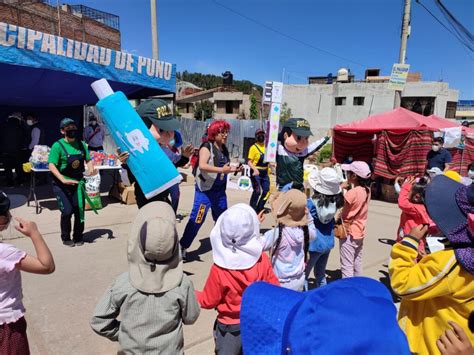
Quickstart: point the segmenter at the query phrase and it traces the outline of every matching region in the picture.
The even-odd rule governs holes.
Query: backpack
[[[201,191],[207,191],[211,189],[217,177],[218,173],[202,172],[199,168],[199,155],[193,168],[193,174],[195,177],[196,183]],[[201,144],[200,149],[205,146],[210,152],[210,156],[208,164],[214,166],[218,166],[219,162],[219,152],[212,142],[205,142]],[[228,158],[229,154],[227,149],[225,145],[223,145],[222,154]]]

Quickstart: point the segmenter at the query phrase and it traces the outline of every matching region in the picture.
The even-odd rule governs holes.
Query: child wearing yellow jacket
[[[474,187],[464,186],[444,176],[436,176],[426,190],[426,205],[430,216],[448,240],[447,248],[425,256],[416,264],[417,251],[419,240],[427,233],[428,225],[420,225],[413,228],[410,233],[403,238],[402,242],[393,245],[389,269],[392,289],[402,298],[399,315],[399,324],[406,334],[409,342],[411,352],[421,354],[440,354],[436,341],[441,337],[446,329],[451,329],[447,321],[455,321],[465,332],[473,344],[474,336],[468,327],[469,314],[474,311]]]

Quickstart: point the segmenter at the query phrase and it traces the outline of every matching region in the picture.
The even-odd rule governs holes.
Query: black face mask
[[[71,130],[66,130],[65,132],[65,136],[69,138],[76,138],[78,130],[76,129],[69,129]]]
[[[261,136],[257,136],[256,138],[257,142],[262,143],[265,141],[265,136],[259,135]]]

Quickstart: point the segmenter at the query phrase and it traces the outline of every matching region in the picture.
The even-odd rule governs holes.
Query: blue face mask
[[[316,209],[318,218],[321,223],[326,224],[333,220],[336,213],[336,203],[334,202],[330,203],[326,206],[319,206],[318,204],[318,200],[314,200],[313,202],[314,202]]]
[[[176,144],[175,139],[171,139],[169,142],[170,147],[171,146],[175,146],[175,142]]]

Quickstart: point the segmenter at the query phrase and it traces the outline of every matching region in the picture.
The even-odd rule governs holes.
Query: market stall
[[[404,176],[423,173],[426,166],[426,156],[431,147],[433,132],[440,132],[444,130],[458,127],[462,132],[464,143],[465,157],[467,152],[469,159],[463,159],[463,164],[454,160],[453,165],[454,170],[463,171],[471,161],[472,141],[470,137],[472,130],[468,129],[463,129],[457,123],[435,116],[426,117],[402,108],[398,108],[388,112],[371,116],[365,119],[334,127],[334,136],[333,155],[340,163],[350,156],[355,160],[365,161],[371,165],[375,176],[392,179],[399,175]]]

